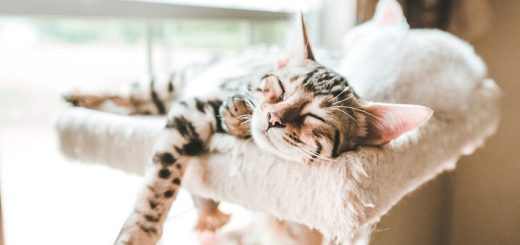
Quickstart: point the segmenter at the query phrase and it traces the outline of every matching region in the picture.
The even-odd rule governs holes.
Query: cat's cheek
[[[310,143],[314,142],[314,137],[313,137],[311,132],[307,132],[311,130],[302,129],[299,134],[299,139],[307,145]]]

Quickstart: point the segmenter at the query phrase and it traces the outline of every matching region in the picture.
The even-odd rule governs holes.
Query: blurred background
[[[0,229],[0,242],[10,245],[25,244],[111,244],[132,206],[140,181],[139,177],[102,166],[86,166],[63,158],[58,150],[52,124],[53,115],[65,106],[60,95],[71,88],[116,88],[133,82],[150,73],[165,72],[209,59],[217,55],[236,53],[253,45],[282,45],[285,38],[291,14],[301,10],[305,11],[311,39],[316,46],[336,48],[342,35],[352,27],[370,18],[377,0],[190,0],[134,0],[0,0],[0,220],[4,221]],[[372,236],[372,244],[520,244],[520,157],[518,153],[520,134],[520,29],[520,0],[402,0],[405,12],[412,27],[429,27],[447,30],[472,43],[488,65],[490,74],[504,91],[501,125],[497,134],[489,139],[485,147],[460,161],[455,172],[443,174],[404,199],[384,217]],[[197,241],[191,230],[195,221],[196,214],[188,194],[182,193],[166,225],[163,244],[175,243],[182,239],[183,244],[193,244]],[[226,229],[241,227],[250,219],[250,214],[239,207],[226,204],[224,210],[233,211],[235,219]]]

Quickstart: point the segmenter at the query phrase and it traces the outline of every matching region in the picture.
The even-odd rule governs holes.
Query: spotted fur
[[[161,236],[163,223],[171,205],[176,198],[190,157],[197,156],[206,152],[208,139],[215,133],[221,132],[229,133],[241,138],[252,137],[258,146],[269,152],[292,161],[310,163],[330,160],[343,152],[352,150],[361,145],[375,145],[387,142],[391,137],[383,138],[386,129],[392,132],[390,127],[380,127],[386,122],[380,119],[387,114],[379,114],[358,97],[344,77],[315,61],[305,31],[302,20],[303,41],[298,54],[292,53],[278,62],[278,67],[259,77],[253,72],[248,76],[241,76],[243,86],[236,86],[236,78],[224,80],[220,88],[236,88],[232,96],[226,98],[226,92],[217,93],[211,98],[199,97],[176,100],[160,94],[172,95],[175,91],[172,82],[167,82],[164,91],[156,91],[157,81],[152,79],[148,98],[144,104],[150,105],[146,113],[162,114],[168,111],[166,123],[151,160],[152,164],[146,175],[146,187],[138,200],[134,211],[127,220],[115,244],[155,244]],[[229,217],[218,211],[218,203],[194,197],[196,204],[201,210],[197,228],[214,231],[226,223]],[[130,114],[145,113],[130,98]],[[392,118],[399,126],[407,124]],[[235,85],[225,87],[226,81]],[[78,105],[86,105],[73,102]],[[374,107],[380,109],[385,107]]]

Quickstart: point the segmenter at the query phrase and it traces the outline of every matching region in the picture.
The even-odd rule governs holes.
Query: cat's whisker
[[[322,160],[329,161],[333,161],[333,159],[328,158],[322,155],[312,151],[311,150],[304,147],[305,144],[301,143],[299,143],[295,141],[289,137],[285,137],[285,135],[282,136],[282,137],[289,142],[290,142],[299,150],[306,155],[313,156]]]
[[[338,111],[346,115],[353,120],[356,124],[356,125],[360,126],[358,121],[351,115],[344,111],[338,108],[332,107],[330,108],[333,110]]]
[[[286,134],[283,132],[278,132],[273,134],[274,137],[278,138],[278,142],[281,142],[285,144],[283,145],[286,145],[284,141],[280,139],[283,139],[288,140],[285,137]],[[291,145],[289,146],[287,146],[287,148],[292,149],[293,147],[292,143],[293,144],[297,144],[296,143],[291,141],[286,141],[291,143]]]
[[[337,108],[345,108],[355,110],[363,113],[367,115],[371,116],[375,118],[383,120],[381,118],[373,114],[361,109],[347,106],[333,106],[334,109],[334,107]]]
[[[237,119],[241,121],[249,121],[251,119],[251,115],[240,115],[242,116],[237,116]]]
[[[328,102],[330,102],[335,99],[339,98],[339,96],[340,96],[344,93],[348,91],[348,89],[342,89],[344,90],[340,92],[340,93],[333,97],[328,100]]]
[[[343,102],[348,100],[352,98],[352,95],[350,95],[350,96],[342,100],[338,101],[332,104],[335,105],[336,105]]]
[[[307,151],[309,155],[313,156],[321,160],[328,161],[333,161],[333,160],[318,153],[316,153],[316,152],[309,149],[303,148],[303,147],[301,148]]]
[[[332,100],[337,98],[342,94],[347,91],[349,91],[349,88],[345,88],[344,90],[337,95],[328,100],[328,102],[332,101]]]
[[[333,159],[331,159],[322,155],[321,153],[318,153],[314,151],[309,150],[311,149],[305,149],[309,151],[311,155],[316,157],[322,160],[327,161],[333,161]]]
[[[248,123],[251,121],[251,115],[240,115],[242,116],[238,116],[237,118],[240,122],[241,120],[240,125],[242,125]]]
[[[288,137],[281,136],[283,137],[283,138],[292,144],[295,148],[295,149],[299,151],[303,154],[307,156],[310,155],[310,152],[305,151],[302,147],[298,145],[298,143]]]

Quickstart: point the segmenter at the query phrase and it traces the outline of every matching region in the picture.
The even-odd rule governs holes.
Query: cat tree
[[[397,29],[383,40],[384,46],[374,38],[373,42],[363,42],[339,67],[354,88],[363,98],[374,101],[421,104],[432,108],[435,112],[429,122],[422,127],[405,134],[382,147],[362,147],[355,151],[342,154],[334,162],[320,161],[309,164],[287,161],[262,151],[252,142],[247,142],[228,135],[217,134],[211,138],[208,154],[194,159],[187,167],[182,187],[199,196],[241,205],[251,210],[267,213],[284,220],[292,221],[317,229],[326,237],[348,242],[363,229],[373,224],[404,196],[444,171],[454,169],[459,158],[472,152],[497,130],[499,118],[498,106],[500,91],[492,79],[488,79],[485,66],[470,46],[450,35],[435,30],[417,30]],[[62,152],[72,159],[100,163],[132,173],[143,174],[151,156],[152,147],[165,123],[163,117],[121,116],[78,108],[68,108],[58,116],[56,124]]]
[[[326,236],[346,240],[366,226],[374,223],[404,196],[442,172],[454,168],[457,160],[463,155],[471,154],[489,136],[495,132],[498,122],[497,104],[500,92],[492,80],[483,80],[473,90],[463,106],[453,111],[438,112],[424,127],[411,132],[381,148],[368,147],[343,154],[334,162],[317,162],[313,164],[290,162],[261,151],[253,142],[246,142],[228,135],[215,135],[211,141],[209,154],[193,160],[186,171],[183,186],[192,193],[204,197],[235,203],[252,210],[268,213],[285,220],[292,221],[316,228]],[[102,163],[132,173],[143,174],[150,156],[153,143],[165,123],[162,117],[133,117],[116,115],[79,108],[69,108],[59,115],[56,125],[58,129],[61,149],[68,157],[88,162]]]
[[[443,171],[453,169],[458,158],[463,155],[471,154],[497,128],[497,100],[499,92],[492,80],[485,80],[474,92],[468,102],[468,108],[455,115],[443,116],[435,115],[426,126],[394,141],[382,148],[363,148],[358,151],[345,153],[334,162],[321,162],[310,165],[286,161],[262,151],[251,142],[246,142],[227,135],[215,135],[210,142],[210,153],[192,161],[185,174],[183,186],[196,195],[238,204],[252,210],[269,213],[285,220],[289,220],[316,228],[327,237],[336,236],[341,239],[347,239],[362,227],[375,222],[404,196]],[[153,143],[164,125],[162,118],[128,117],[72,107],[63,112],[57,120],[61,149],[68,157],[88,162],[102,163],[131,173],[144,174]]]

